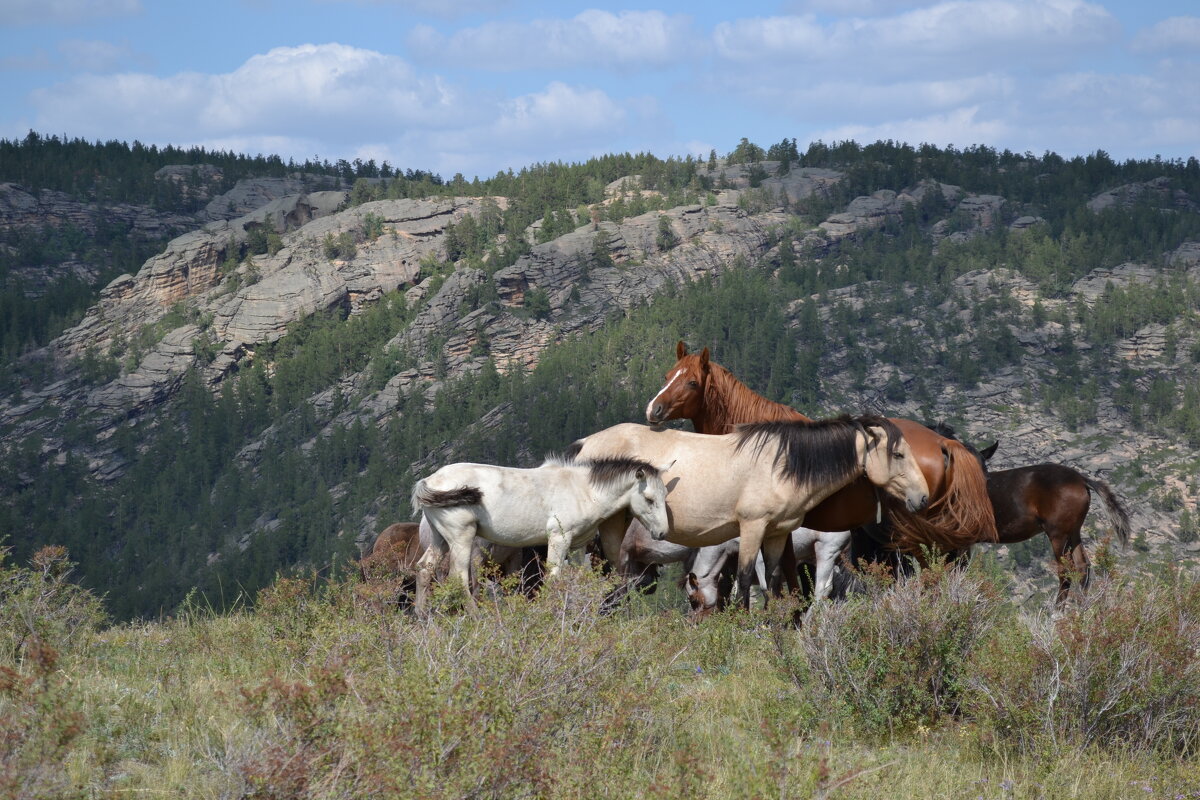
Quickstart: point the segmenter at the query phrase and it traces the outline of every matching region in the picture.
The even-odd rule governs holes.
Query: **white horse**
[[[546,544],[548,575],[555,576],[570,550],[588,543],[600,523],[627,510],[661,539],[667,529],[666,491],[659,469],[644,461],[618,455],[572,463],[552,458],[537,468],[521,469],[461,462],[444,467],[415,485],[412,494],[413,508],[422,511],[431,531],[430,545],[421,559],[418,572],[417,609],[421,614],[427,609],[428,593],[435,568],[449,549],[451,563],[450,572],[467,586],[468,603],[472,605],[471,554],[476,535],[504,548]]]
[[[788,533],[801,525],[805,514],[821,501],[863,475],[878,488],[905,502],[910,511],[924,508],[928,501],[928,485],[900,431],[887,419],[872,416],[815,421],[782,421],[746,424],[734,433],[718,436],[628,424],[617,425],[575,442],[570,451],[584,459],[626,454],[657,463],[675,461],[664,477],[670,490],[669,507],[671,518],[668,539],[676,544],[703,547],[740,537],[738,576],[743,605],[747,605],[757,553],[763,552],[768,577],[773,584]],[[607,521],[599,527],[606,557],[616,564],[625,527],[624,519]],[[651,526],[652,537],[661,538]]]
[[[739,539],[731,539],[723,544],[699,549],[692,562],[691,569],[684,577],[684,586],[692,616],[698,618],[722,607],[728,596],[728,586],[722,586],[721,576],[729,559],[737,556]],[[825,532],[801,527],[791,532],[790,542],[797,564],[811,564],[815,569],[813,600],[829,599],[833,589],[836,561],[849,543],[851,531]],[[760,557],[756,562],[756,573],[760,586],[766,586],[765,567]]]

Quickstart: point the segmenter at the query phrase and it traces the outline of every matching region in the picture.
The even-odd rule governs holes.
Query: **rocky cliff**
[[[0,398],[5,448],[37,434],[46,457],[84,456],[94,477],[113,481],[126,467],[109,442],[117,430],[157,418],[192,369],[216,392],[227,378],[255,363],[256,351],[313,313],[338,308],[355,315],[402,288],[414,318],[384,348],[407,355],[402,366],[379,385],[369,369],[343,377],[310,399],[327,433],[363,421],[378,425],[395,416],[401,400],[417,392],[430,396],[448,380],[480,371],[489,360],[501,371],[535,366],[546,348],[571,336],[597,331],[610,319],[651,301],[661,291],[749,264],[779,264],[781,238],[805,256],[804,269],[843,271],[838,245],[899,224],[919,209],[937,211],[921,231],[935,247],[956,246],[998,229],[1019,232],[1045,224],[1032,207],[930,180],[860,196],[821,219],[802,221],[787,209],[811,197],[828,198],[843,176],[835,170],[794,168],[778,176],[778,164],[765,164],[753,174],[747,165],[721,167],[705,175],[714,189],[707,200],[612,222],[590,222],[531,249],[509,266],[445,265],[447,226],[483,213],[485,202],[504,209],[506,197],[376,201],[345,209],[344,191],[318,191],[305,179],[249,182],[210,199],[192,220],[129,208],[112,212],[132,225],[161,231],[190,226],[136,273],[113,280],[81,322],[32,357],[49,361],[54,380]],[[1200,242],[1191,241],[1151,260],[1097,268],[1062,292],[1048,292],[1022,273],[1021,264],[990,264],[956,278],[943,295],[920,287],[859,283],[813,297],[823,329],[821,379],[826,396],[846,409],[874,408],[917,419],[956,419],[965,438],[978,443],[1001,439],[997,468],[1048,460],[1065,463],[1112,482],[1129,501],[1139,531],[1151,545],[1190,553],[1198,545],[1180,541],[1180,511],[1196,513],[1196,469],[1188,450],[1163,429],[1134,430],[1113,392],[1122,375],[1136,371],[1144,392],[1158,376],[1195,378],[1200,345],[1193,325],[1155,322],[1128,333],[1112,348],[1118,362],[1102,372],[1095,414],[1069,423],[1043,390],[1062,367],[1062,349],[1088,350],[1080,311],[1116,288],[1173,280],[1200,285]],[[0,189],[0,215],[11,224],[87,224],[96,211],[45,192],[36,196],[8,184]],[[975,353],[1000,328],[1012,338],[1008,363],[963,385],[938,374],[938,365],[955,353]],[[1089,200],[1094,213],[1157,196],[1179,214],[1197,214],[1194,199],[1153,182],[1112,189]],[[204,200],[215,176],[182,172],[165,173]],[[267,232],[277,238],[267,252],[245,255],[250,240]],[[502,405],[486,413],[478,425],[500,425],[511,410]],[[98,435],[83,446],[69,432],[82,424]],[[793,332],[802,329],[803,302],[792,307]],[[610,187],[613,192],[638,184],[633,176]],[[836,334],[849,321],[860,321],[844,339]],[[448,440],[439,457],[452,457],[456,444]],[[253,465],[255,445],[241,455]]]

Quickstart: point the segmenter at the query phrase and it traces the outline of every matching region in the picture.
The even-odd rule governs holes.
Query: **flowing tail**
[[[1098,479],[1082,476],[1087,485],[1104,503],[1108,514],[1123,547],[1128,547],[1130,534],[1130,521],[1128,513],[1115,493],[1108,484]]]
[[[424,508],[442,508],[473,505],[478,505],[482,499],[482,493],[479,488],[466,486],[444,491],[435,490],[428,487],[423,478],[414,485],[411,500],[414,513],[420,512]]]

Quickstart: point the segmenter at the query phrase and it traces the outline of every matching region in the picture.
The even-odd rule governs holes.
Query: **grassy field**
[[[1064,798],[1200,798],[1200,589],[1183,579],[1107,579],[1058,619],[1022,611],[1006,601],[1004,579],[976,566],[964,573],[925,572],[897,585],[872,580],[866,593],[843,603],[821,605],[797,629],[785,602],[768,611],[723,613],[694,626],[684,618],[673,586],[608,615],[600,610],[610,583],[586,570],[574,569],[531,601],[518,594],[484,592],[477,614],[457,612],[453,587],[438,593],[439,610],[425,623],[387,606],[389,586],[282,578],[251,608],[218,617],[196,602],[164,621],[107,627],[97,600],[66,581],[66,553],[48,549],[28,567],[3,566],[0,595],[0,797],[371,798],[495,797]]]

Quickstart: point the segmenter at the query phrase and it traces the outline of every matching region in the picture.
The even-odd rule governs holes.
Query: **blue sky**
[[[727,3],[668,2],[615,4],[465,0],[215,0],[203,4],[146,0],[0,0],[0,138],[21,138],[30,130],[76,137],[211,147],[297,158],[367,158],[469,178],[542,161],[576,161],[607,152],[649,151],[661,156],[729,152],[743,136],[765,147],[784,138],[873,141],[880,138],[1076,155],[1103,149],[1117,158],[1186,158],[1200,153],[1200,4],[1193,0],[934,0],[805,0]]]

